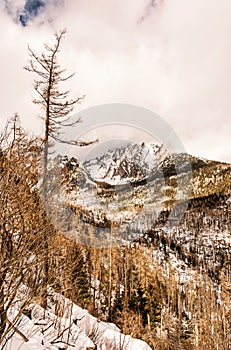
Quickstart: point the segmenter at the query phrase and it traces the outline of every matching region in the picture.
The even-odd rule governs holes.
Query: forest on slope
[[[44,297],[47,297],[47,287],[51,288],[83,307],[88,309],[90,313],[100,319],[115,323],[124,333],[144,340],[154,349],[227,349],[230,344],[230,329],[231,325],[230,310],[230,276],[224,262],[219,268],[219,280],[213,280],[199,264],[190,265],[184,264],[180,266],[175,263],[171,251],[163,256],[164,249],[159,249],[156,240],[150,241],[149,245],[143,242],[125,242],[117,247],[95,247],[83,246],[66,236],[55,228],[43,207],[38,186],[38,170],[41,153],[41,140],[29,137],[19,124],[19,120],[16,116],[7,126],[1,137],[0,172],[0,218],[1,232],[0,277],[0,312],[1,316],[0,335],[1,342],[14,325],[8,323],[7,312],[19,288],[23,284],[30,290],[15,320],[15,326],[18,319],[28,308],[32,301],[44,306]],[[162,242],[162,247],[172,247],[171,242]],[[48,263],[46,277],[44,270],[44,262]]]

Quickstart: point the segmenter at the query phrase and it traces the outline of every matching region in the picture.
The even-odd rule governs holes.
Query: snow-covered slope
[[[150,144],[142,142],[129,145],[129,146],[120,148],[112,149],[108,151],[102,156],[87,161],[83,164],[90,174],[93,179],[98,182],[105,182],[112,185],[115,185],[127,183],[143,179],[150,176],[150,174],[156,167],[168,154],[167,150],[162,145]]]
[[[8,350],[41,350],[45,349],[54,350],[88,350],[92,349],[103,350],[126,350],[151,350],[151,348],[144,342],[121,333],[118,327],[113,324],[100,321],[96,318],[89,314],[87,310],[83,309],[72,302],[68,299],[50,289],[48,300],[48,309],[46,310],[34,302],[25,310],[16,326],[16,331],[11,331],[5,349]],[[17,294],[14,305],[9,311],[8,318],[12,322],[17,311],[19,304],[23,303],[23,293],[26,289],[22,287],[22,291]]]

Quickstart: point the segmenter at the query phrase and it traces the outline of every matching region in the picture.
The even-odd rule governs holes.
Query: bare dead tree
[[[66,90],[62,91],[60,85],[73,77],[75,73],[64,76],[65,71],[58,62],[58,56],[60,51],[61,43],[67,31],[63,30],[55,34],[55,41],[53,45],[44,44],[44,51],[40,54],[38,54],[28,46],[28,49],[30,58],[29,65],[25,67],[26,70],[35,74],[36,78],[34,82],[34,89],[37,95],[33,102],[41,106],[44,111],[42,118],[44,121],[44,172],[46,175],[49,143],[49,138],[62,143],[67,143],[71,145],[82,146],[88,145],[89,143],[78,140],[64,140],[60,137],[59,132],[62,127],[73,126],[80,122],[80,118],[74,121],[70,119],[70,114],[78,103],[79,103],[83,100],[84,96],[73,99],[69,99],[70,90]]]
[[[34,73],[36,77],[34,83],[34,87],[37,97],[32,101],[42,107],[44,113],[42,117],[44,124],[43,153],[43,179],[42,188],[44,201],[46,202],[47,190],[48,155],[52,140],[57,142],[70,144],[76,146],[83,146],[91,144],[93,142],[85,142],[78,140],[65,140],[60,137],[61,129],[63,127],[72,127],[81,121],[79,117],[77,120],[72,120],[70,114],[76,105],[82,101],[83,97],[78,97],[74,99],[69,99],[70,91],[61,89],[61,84],[72,78],[74,74],[65,75],[65,69],[61,68],[58,58],[62,41],[67,31],[63,30],[55,34],[55,40],[53,45],[44,44],[44,51],[40,54],[37,53],[28,46],[29,56],[30,56],[29,65],[25,69],[30,72]],[[44,265],[44,285],[48,284],[49,265],[48,256],[48,249],[49,251],[47,233],[44,231],[44,251],[47,252],[47,258]],[[44,295],[43,307],[46,308],[46,295]]]

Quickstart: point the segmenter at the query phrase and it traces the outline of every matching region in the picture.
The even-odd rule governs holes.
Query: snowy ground
[[[68,350],[72,349],[85,350],[89,349],[106,350],[151,350],[151,348],[144,342],[121,333],[118,327],[113,324],[100,321],[88,313],[88,311],[83,309],[61,295],[50,289],[48,301],[48,309],[46,310],[36,303],[32,303],[27,310],[21,317],[16,326],[18,332],[12,331],[6,345],[3,349],[10,350]],[[22,301],[23,292],[19,292],[13,308],[10,309],[8,316],[9,320],[13,321],[15,315]]]

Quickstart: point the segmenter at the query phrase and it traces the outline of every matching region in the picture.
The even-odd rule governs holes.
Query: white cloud
[[[148,1],[136,1],[128,0],[116,2],[103,0],[73,1],[66,0],[62,9],[58,7],[52,9],[53,20],[42,24],[44,17],[37,18],[35,22],[25,29],[14,23],[2,11],[1,16],[2,29],[2,47],[0,55],[2,83],[0,116],[9,116],[16,111],[20,112],[27,127],[39,129],[40,122],[35,123],[38,110],[30,103],[32,92],[31,86],[32,77],[22,69],[27,60],[26,49],[27,41],[34,48],[41,49],[42,43],[51,40],[54,30],[66,27],[68,31],[61,55],[61,61],[71,71],[77,71],[76,77],[72,81],[72,90],[78,94],[86,94],[87,96],[81,108],[109,102],[124,102],[136,104],[150,109],[162,115],[172,125],[184,142],[187,150],[191,153],[210,158],[231,161],[229,136],[231,131],[231,100],[229,95],[231,86],[231,49],[230,42],[231,20],[231,2],[227,0],[216,1],[212,0],[165,0],[156,7],[152,8],[145,20],[138,22],[147,9]],[[50,10],[47,17],[51,18]]]

